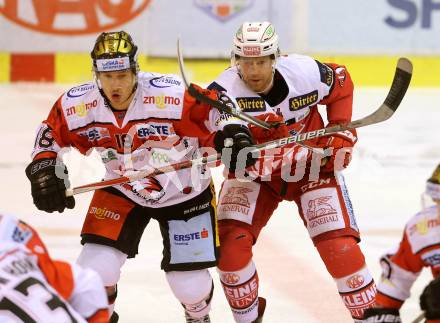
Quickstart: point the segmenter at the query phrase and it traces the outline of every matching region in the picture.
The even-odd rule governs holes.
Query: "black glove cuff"
[[[217,152],[222,152],[222,150],[225,146],[225,139],[230,137],[233,141],[233,144],[237,144],[241,139],[245,139],[252,144],[254,144],[253,139],[252,141],[252,136],[249,130],[246,126],[238,124],[229,124],[224,127],[224,129],[217,132],[214,138],[214,145]],[[241,146],[237,148],[242,148]]]
[[[61,163],[59,161],[58,163],[56,158],[44,158],[36,160],[33,161],[27,166],[25,171],[27,176],[29,179],[33,178],[36,174],[43,170],[47,170],[47,168],[53,168],[54,173],[55,171],[55,167]]]

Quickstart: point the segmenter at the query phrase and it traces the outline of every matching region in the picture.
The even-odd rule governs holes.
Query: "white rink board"
[[[420,207],[420,196],[425,182],[440,159],[440,145],[438,125],[440,118],[439,100],[440,94],[439,89],[410,89],[396,114],[389,120],[381,124],[367,127],[359,130],[360,139],[350,167],[345,173],[349,191],[363,238],[361,245],[373,275],[377,279],[380,273],[377,257],[400,240],[404,224]],[[300,220],[295,205],[284,203],[279,207],[254,249],[255,259],[259,270],[261,294],[269,300],[264,322],[328,322],[328,317],[333,322],[351,322],[337,294],[336,288],[318,256]],[[74,261],[80,252],[79,233],[91,194],[84,194],[76,198],[76,208],[60,214],[47,214],[35,210],[30,195],[30,186],[24,174],[24,168],[30,160],[29,154],[33,144],[33,136],[39,122],[44,119],[53,103],[67,86],[47,84],[0,85],[0,111],[2,118],[0,148],[2,152],[0,159],[0,210],[18,215],[39,229],[53,256]],[[146,229],[140,248],[140,253],[136,259],[128,261],[123,269],[116,308],[123,322],[184,322],[183,310],[173,296],[160,269],[162,246],[158,227],[153,220]],[[92,156],[86,159],[73,153],[67,160],[72,181],[75,186],[100,179],[103,170]],[[356,89],[354,118],[363,117],[378,107],[386,96],[386,89]],[[215,283],[215,290],[211,317],[213,322],[233,322],[216,273],[212,270]],[[418,315],[418,295],[431,277],[426,269],[413,287],[413,295],[401,310],[403,322],[409,322]],[[214,171],[216,186],[220,184],[220,169]]]

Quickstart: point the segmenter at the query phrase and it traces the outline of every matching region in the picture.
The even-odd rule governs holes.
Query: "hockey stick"
[[[345,125],[339,125],[312,131],[292,136],[279,139],[254,146],[255,150],[248,151],[251,152],[280,147],[289,144],[320,137],[335,133],[349,129],[358,128],[382,122],[390,118],[398,108],[409,86],[412,74],[412,64],[407,58],[400,58],[398,61],[393,81],[391,87],[383,104],[375,111],[371,114],[361,119],[353,121]],[[193,160],[189,160],[161,167],[154,170],[140,171],[130,176],[125,176],[110,180],[107,180],[89,184],[66,190],[66,195],[70,196],[99,189],[138,180],[149,176],[153,176],[192,167],[194,165],[204,165],[220,161],[220,154],[215,154]]]
[[[375,111],[371,114],[361,119],[353,121],[344,125],[337,125],[304,133],[289,137],[279,139],[262,144],[266,146],[267,149],[278,147],[288,144],[316,138],[332,134],[350,129],[358,128],[382,122],[390,118],[398,108],[408,88],[412,77],[412,64],[407,58],[399,58],[391,87],[383,104]],[[255,147],[261,146],[260,144]]]
[[[141,170],[129,176],[124,176],[109,180],[105,180],[81,186],[66,190],[66,196],[72,196],[78,194],[96,190],[116,185],[130,182],[139,180],[147,177],[154,176],[192,167],[194,165],[206,165],[220,161],[220,154],[214,154],[196,159],[188,160],[172,164],[157,168],[153,170]]]
[[[184,64],[182,49],[180,45],[180,40],[178,37],[177,42],[177,57],[181,76],[187,89],[189,94],[195,98],[200,101],[208,104],[216,108],[221,111],[228,113],[242,120],[255,126],[263,128],[267,130],[278,127],[282,124],[278,122],[273,123],[269,123],[262,120],[254,117],[246,113],[236,109],[227,105],[223,102],[219,100],[213,100],[207,96],[199,92],[187,79]],[[297,142],[297,144],[315,153],[322,154],[323,152],[322,148],[317,148],[306,145],[305,143]]]
[[[425,313],[423,312],[419,314],[412,322],[413,323],[417,323],[422,322],[422,321],[425,317]]]
[[[316,153],[320,153],[320,150],[302,143],[302,141],[332,134],[342,131],[369,125],[384,121],[391,117],[398,107],[406,92],[410,83],[412,72],[412,64],[407,58],[399,58],[391,87],[387,96],[383,104],[372,114],[359,120],[351,122],[345,125],[338,125],[331,127],[318,130],[315,132],[306,133],[295,136],[279,139],[271,142],[277,147],[291,143],[296,143]],[[189,83],[185,73],[181,44],[179,39],[177,40],[178,62],[181,75],[190,95],[200,101],[208,104],[220,110],[230,114],[242,120],[265,129],[269,129],[278,125],[270,124],[234,108],[232,108],[220,101],[213,100],[198,91],[193,85]]]

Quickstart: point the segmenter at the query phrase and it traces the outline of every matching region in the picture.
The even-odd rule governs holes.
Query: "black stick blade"
[[[398,61],[393,81],[389,92],[384,102],[384,104],[394,111],[398,108],[409,86],[411,80],[413,67],[411,62],[406,58],[400,58]]]

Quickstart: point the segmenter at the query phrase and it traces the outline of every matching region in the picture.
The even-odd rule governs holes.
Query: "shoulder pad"
[[[172,74],[147,73],[139,73],[139,82],[143,84],[143,86],[150,86],[156,88],[161,88],[180,87],[184,86],[183,81],[178,75]]]
[[[29,226],[11,215],[0,214],[0,241],[2,241],[0,244],[3,244],[3,242],[11,242],[24,244],[32,238],[33,233]]]
[[[88,92],[94,90],[96,86],[96,84],[92,82],[88,83],[86,83],[72,88],[67,91],[65,95],[70,98],[75,98],[80,97],[84,95]]]

